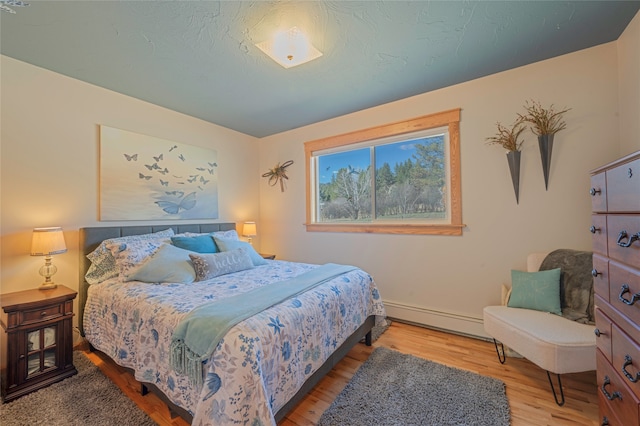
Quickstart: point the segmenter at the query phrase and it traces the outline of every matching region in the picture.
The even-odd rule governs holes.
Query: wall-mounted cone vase
[[[554,134],[549,134],[547,135],[539,135],[538,138],[539,147],[542,165],[545,183],[545,189],[548,189],[549,172],[550,168],[552,152],[554,138]]]
[[[516,199],[517,204],[519,204],[519,185],[520,169],[521,151],[509,151],[507,154],[507,158],[510,171]]]

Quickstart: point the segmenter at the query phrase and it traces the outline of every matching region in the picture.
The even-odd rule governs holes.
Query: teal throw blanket
[[[170,364],[175,371],[181,374],[187,374],[191,381],[199,386],[202,382],[203,370],[203,361],[209,359],[222,338],[233,326],[255,314],[300,294],[345,273],[358,268],[348,265],[326,264],[290,279],[261,287],[245,293],[214,301],[200,306],[191,311],[178,325],[172,336],[170,356]]]

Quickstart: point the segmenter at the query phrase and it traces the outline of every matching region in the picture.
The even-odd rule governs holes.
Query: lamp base
[[[53,289],[57,287],[57,285],[56,283],[48,282],[50,283],[44,282],[37,288],[40,290],[46,290]]]

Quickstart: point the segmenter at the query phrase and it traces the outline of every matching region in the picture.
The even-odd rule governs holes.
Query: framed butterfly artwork
[[[218,210],[217,151],[101,125],[100,130],[100,200],[99,217],[101,221],[175,219],[218,219]]]

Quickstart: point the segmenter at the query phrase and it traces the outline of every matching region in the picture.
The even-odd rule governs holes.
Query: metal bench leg
[[[560,391],[561,400],[559,402],[550,373],[547,370],[547,374],[553,395],[554,395],[555,402],[556,402],[558,406],[563,406],[565,402],[565,399],[562,387],[561,378],[560,374],[556,374],[558,382],[559,391]]]
[[[500,343],[500,350],[498,347],[498,343],[495,338],[493,339],[498,358],[501,364],[505,364],[506,358],[504,347],[502,343]]]

